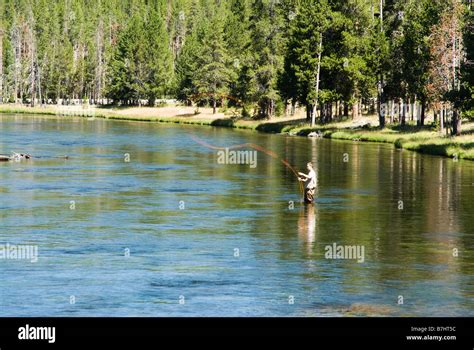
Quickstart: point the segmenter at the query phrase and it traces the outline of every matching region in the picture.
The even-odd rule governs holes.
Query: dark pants
[[[305,199],[304,197],[305,203],[309,204],[314,202],[314,198],[315,190],[314,188],[306,188],[305,191]]]

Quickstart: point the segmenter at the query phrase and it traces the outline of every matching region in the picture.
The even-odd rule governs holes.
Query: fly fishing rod
[[[274,152],[270,150],[268,150],[263,147],[253,143],[246,143],[232,146],[228,147],[221,147],[212,145],[201,139],[195,135],[191,133],[191,138],[196,142],[201,145],[207,148],[215,150],[235,149],[248,148],[252,148],[258,151],[260,151],[275,159],[279,160],[282,163],[299,179],[300,177],[297,171],[283,158],[278,155]],[[303,184],[299,181],[298,181],[300,192],[303,196],[304,192]]]

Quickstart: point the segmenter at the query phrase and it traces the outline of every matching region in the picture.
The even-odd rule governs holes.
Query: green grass
[[[409,125],[403,128],[396,126],[388,127],[382,130],[375,128],[354,130],[346,128],[339,128],[334,124],[321,127],[311,128],[307,127],[289,128],[285,129],[286,132],[295,133],[301,136],[306,136],[313,132],[319,132],[324,138],[383,143],[392,143],[395,147],[434,155],[439,155],[453,158],[474,160],[474,137],[471,132],[474,131],[474,124],[470,123],[463,126],[464,135],[457,137],[447,137],[441,134],[432,128],[426,127],[421,130],[413,126]]]
[[[271,121],[253,120],[245,120],[231,117],[216,119],[189,117],[129,116],[115,113],[110,109],[80,110],[72,112],[65,109],[63,115],[61,109],[53,106],[32,108],[23,106],[0,105],[0,113],[13,113],[51,115],[69,117],[92,117],[119,120],[200,125],[246,129],[269,133],[287,133],[300,136],[307,136],[312,132],[318,132],[323,138],[367,142],[390,143],[399,148],[429,154],[461,159],[474,160],[474,122],[463,125],[463,135],[458,137],[446,137],[428,125],[421,129],[413,125],[399,126],[400,125],[389,126],[381,130],[375,127],[354,129],[347,127],[351,122],[332,123],[311,128],[302,120],[286,120],[280,121],[276,119]]]
[[[454,158],[474,160],[474,143],[472,140],[469,142],[464,142],[453,140],[448,138],[444,139],[434,139],[427,141],[407,141],[402,144],[402,148],[423,153],[435,155],[439,155]]]
[[[79,117],[88,117],[107,118],[107,114],[103,113],[98,113],[97,110],[87,109],[79,109],[73,112],[53,106],[41,107],[14,106],[6,105],[0,105],[0,114],[29,114],[48,115]]]
[[[49,108],[48,109],[36,107],[30,108],[21,107],[4,105],[0,105],[0,113],[9,114],[9,113],[14,114],[12,113],[19,114],[38,114],[53,115],[57,114],[54,111]]]

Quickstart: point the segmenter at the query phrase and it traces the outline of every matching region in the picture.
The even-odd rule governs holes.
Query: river
[[[0,245],[38,247],[38,260],[1,258],[0,316],[448,316],[474,316],[474,163],[398,150],[391,145],[302,138],[220,128],[44,116],[2,115],[0,119],[0,153],[27,152],[40,158],[17,162],[0,162]],[[258,151],[256,167],[245,164],[219,164],[217,152],[203,144],[225,147],[252,142],[268,152]],[[313,161],[318,174],[317,202],[313,207],[302,204],[297,180],[293,172],[279,160],[284,159],[298,170],[305,170],[306,161]],[[327,259],[326,251],[332,244],[364,247],[364,259]]]

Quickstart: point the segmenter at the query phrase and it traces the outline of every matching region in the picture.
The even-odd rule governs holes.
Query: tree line
[[[363,108],[378,114],[381,126],[388,122],[404,124],[414,116],[422,126],[428,109],[434,110],[436,123],[448,122],[454,134],[460,134],[462,117],[473,117],[473,101],[473,17],[470,0],[60,0],[3,0],[0,4],[0,102],[27,103],[31,104],[68,103],[72,100],[81,100],[96,104],[155,105],[165,98],[175,98],[189,104],[209,104],[214,108],[230,106],[242,107],[242,115],[266,118],[286,114],[293,114],[298,107],[305,109],[308,121],[326,123],[342,116],[359,117]]]

